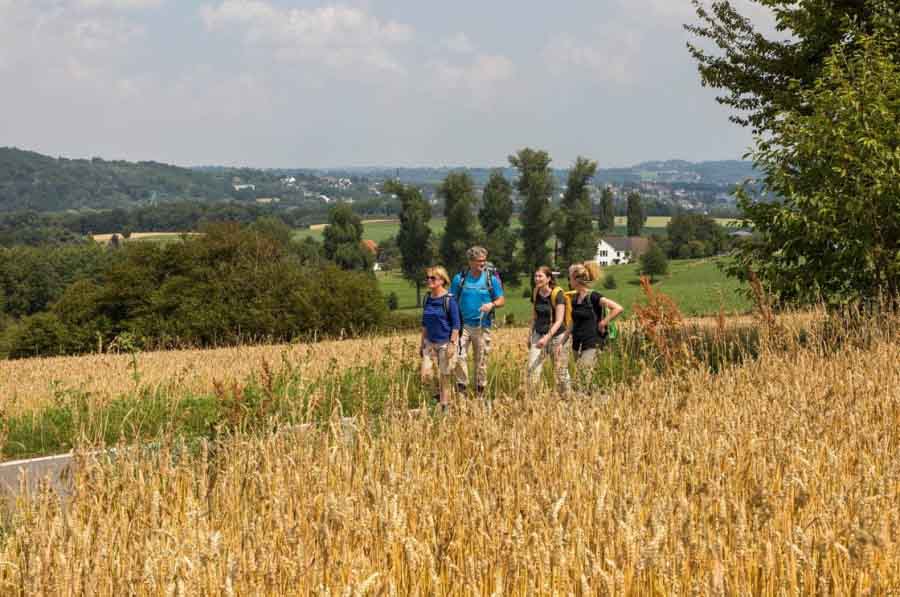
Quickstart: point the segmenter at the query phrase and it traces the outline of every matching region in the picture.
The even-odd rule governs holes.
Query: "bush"
[[[396,292],[391,291],[387,298],[387,307],[389,311],[396,311],[399,306],[399,300]]]
[[[603,283],[603,287],[606,289],[617,289],[617,282],[615,278],[611,273],[605,276]]]
[[[20,358],[44,355],[67,354],[70,350],[67,329],[57,316],[51,313],[40,313],[25,318],[19,323],[11,327],[7,333],[8,354],[10,358]]]
[[[289,240],[263,226],[250,231],[235,224],[208,226],[206,235],[163,246],[146,243],[128,243],[118,252],[122,255],[104,270],[100,281],[79,280],[65,290],[50,312],[27,319],[6,337],[10,356],[17,357],[85,352],[124,333],[132,334],[143,346],[209,346],[261,340],[287,340],[300,336],[337,336],[356,335],[377,329],[386,314],[385,300],[372,273],[343,271],[335,266],[302,265],[294,253]]]
[[[381,331],[398,332],[421,329],[422,323],[420,314],[416,312],[400,311],[395,311],[387,313],[381,325]]]

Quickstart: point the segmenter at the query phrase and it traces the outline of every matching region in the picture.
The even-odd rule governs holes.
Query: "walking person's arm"
[[[610,322],[619,317],[624,310],[622,306],[608,298],[602,297],[600,301],[606,309],[607,313],[606,317],[598,322],[598,328],[601,333],[605,332]]]
[[[449,302],[449,321],[451,329],[450,343],[454,346],[458,345],[459,338],[462,325],[459,308],[455,297],[451,295]]]

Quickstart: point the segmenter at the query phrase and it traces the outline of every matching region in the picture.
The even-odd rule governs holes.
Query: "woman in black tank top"
[[[576,361],[576,378],[580,389],[587,391],[592,374],[598,351],[602,349],[607,333],[608,324],[623,312],[623,308],[617,303],[590,289],[590,284],[599,277],[599,267],[593,262],[586,262],[582,264],[573,264],[569,269],[569,281],[571,290],[572,320],[572,348]]]

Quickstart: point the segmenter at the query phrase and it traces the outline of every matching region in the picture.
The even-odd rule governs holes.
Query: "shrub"
[[[389,311],[394,311],[398,309],[399,305],[399,300],[396,292],[391,291],[387,298],[387,307]]]
[[[393,331],[398,332],[402,331],[417,330],[422,326],[420,314],[416,312],[398,311],[389,312],[385,317],[380,328],[385,331]]]
[[[66,354],[70,348],[66,326],[53,313],[39,313],[24,319],[19,323],[8,330],[8,349],[10,358],[19,358],[43,355]]]
[[[607,274],[604,279],[603,284],[604,289],[617,289],[617,283],[615,277],[611,274]]]
[[[387,308],[372,273],[343,271],[333,265],[302,265],[289,242],[263,226],[252,230],[233,224],[208,225],[203,236],[163,246],[146,243],[127,243],[119,252],[121,257],[108,265],[97,282],[82,280],[68,286],[50,312],[27,320],[8,336],[9,355],[15,357],[85,352],[98,344],[105,345],[121,333],[129,333],[146,346],[212,346],[246,341],[281,340],[314,335],[337,336],[355,335],[379,328]]]

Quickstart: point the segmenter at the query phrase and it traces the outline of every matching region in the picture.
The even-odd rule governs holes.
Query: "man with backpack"
[[[469,346],[473,347],[475,374],[475,387],[478,397],[483,396],[487,383],[487,359],[491,345],[491,329],[495,309],[505,306],[505,299],[501,282],[496,270],[487,263],[487,249],[475,245],[467,251],[468,269],[455,275],[451,285],[451,294],[456,297],[460,308],[463,327],[459,343],[459,352],[456,364],[456,382],[458,392],[466,392],[469,386],[468,355]]]

